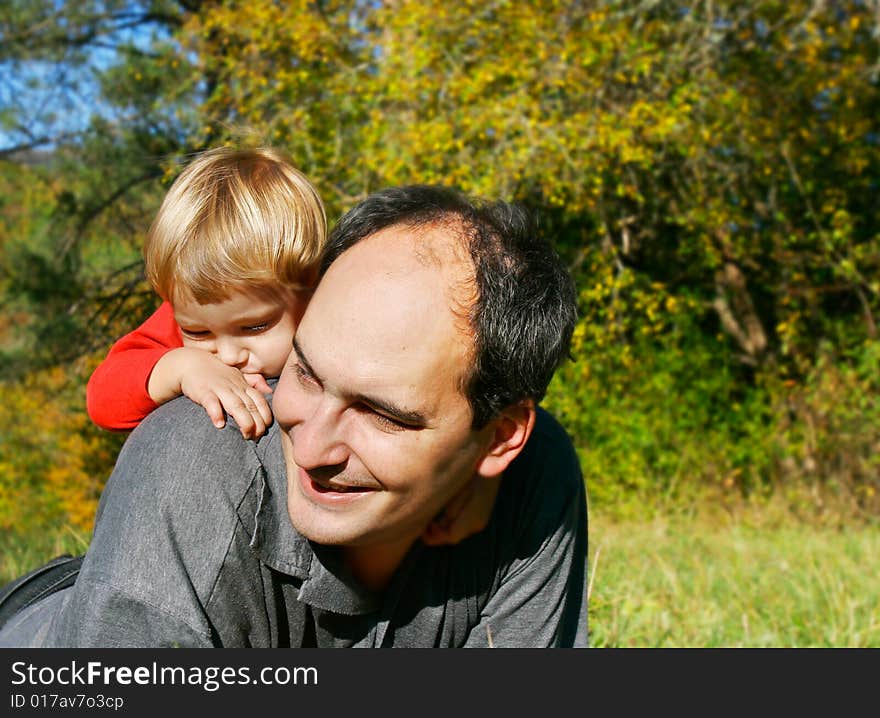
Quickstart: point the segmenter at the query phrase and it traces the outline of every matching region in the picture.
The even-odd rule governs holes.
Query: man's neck
[[[353,575],[363,586],[373,591],[380,591],[385,589],[415,540],[415,539],[388,545],[347,546],[343,550],[346,564]]]

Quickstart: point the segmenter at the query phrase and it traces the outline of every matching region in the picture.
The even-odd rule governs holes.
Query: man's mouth
[[[371,491],[371,489],[365,487],[329,484],[322,484],[312,479],[312,485],[315,490],[320,493],[350,493]]]
[[[310,495],[316,500],[321,501],[327,506],[343,505],[356,501],[370,493],[374,493],[379,490],[378,486],[365,485],[357,480],[342,482],[339,476],[332,477],[314,477],[300,467],[297,471],[299,484],[306,497]]]

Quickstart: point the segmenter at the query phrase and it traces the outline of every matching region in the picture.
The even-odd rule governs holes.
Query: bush
[[[768,392],[773,396],[774,414],[773,434],[776,447],[774,478],[797,510],[814,515],[831,511],[864,517],[880,517],[880,370],[880,342],[871,339],[844,356],[837,356],[827,347],[803,381],[768,381]]]
[[[4,400],[0,408],[0,529],[9,534],[32,537],[64,525],[80,533],[91,529],[101,490],[111,470],[124,436],[98,430],[86,416],[83,379],[74,372],[72,377],[61,368],[33,373],[20,382],[3,382],[2,389]]]

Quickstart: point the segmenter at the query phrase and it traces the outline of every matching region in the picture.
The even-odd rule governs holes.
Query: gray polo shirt
[[[277,424],[258,442],[244,441],[234,426],[217,431],[199,406],[179,398],[155,410],[128,438],[101,499],[93,539],[76,584],[21,613],[0,631],[0,646],[70,646],[81,647],[204,646],[252,647],[305,646],[411,647],[472,646],[586,646],[587,640],[585,589],[587,524],[584,488],[576,456],[565,431],[542,409],[527,447],[506,471],[488,528],[455,546],[431,547],[416,543],[383,593],[367,591],[345,570],[338,548],[313,545],[291,526],[286,509],[286,475]]]

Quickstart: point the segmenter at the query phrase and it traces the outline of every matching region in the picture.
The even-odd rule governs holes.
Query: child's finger
[[[258,388],[248,390],[248,392],[255,406],[257,411],[262,419],[264,424],[264,429],[272,423],[273,419],[273,415],[268,403],[263,395]]]
[[[242,435],[247,439],[258,438],[264,434],[268,426],[272,423],[273,417],[268,403],[259,390],[248,387],[243,394],[233,393],[224,404],[227,411],[234,418],[242,431]]]
[[[217,429],[225,427],[225,416],[221,402],[217,397],[213,395],[205,398],[200,402],[214,425]]]
[[[258,373],[252,374],[244,373],[243,376],[249,385],[263,394],[267,394],[272,393],[272,388],[271,388],[263,375]]]
[[[246,439],[252,438],[257,428],[257,425],[253,417],[250,413],[246,412],[237,411],[238,416],[231,413],[243,437]]]
[[[244,438],[249,439],[262,434],[265,430],[265,424],[256,408],[250,400],[242,400],[237,398],[232,406],[226,406],[227,411],[235,420]]]

